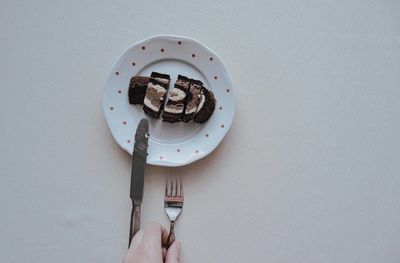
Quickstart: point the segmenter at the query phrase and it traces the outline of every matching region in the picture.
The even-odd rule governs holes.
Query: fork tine
[[[177,196],[179,196],[180,192],[180,178],[178,175],[176,184],[177,188]]]
[[[170,185],[171,189],[169,190],[171,190],[169,194],[171,196],[175,195],[174,194],[174,177],[172,176],[168,179],[170,179]]]
[[[180,177],[180,195],[179,196],[183,197],[183,188],[182,177]]]
[[[177,195],[179,198],[181,191],[180,187],[181,177],[179,176],[177,176],[177,180],[176,184],[177,188]]]
[[[170,196],[173,196],[174,194],[174,177],[173,176],[169,179],[171,179],[171,191]]]
[[[168,174],[166,183],[167,187],[166,196],[170,196],[171,187],[170,184],[170,177]]]
[[[174,180],[175,186],[174,196],[178,196],[178,178],[175,176]]]
[[[174,175],[167,175],[166,179],[165,194],[166,197],[183,197],[183,183],[182,176]]]
[[[172,195],[173,187],[172,183],[172,179],[171,175],[168,175],[166,181],[166,191],[165,195],[167,196],[171,196]]]
[[[168,177],[166,177],[165,190],[165,196],[168,196]]]

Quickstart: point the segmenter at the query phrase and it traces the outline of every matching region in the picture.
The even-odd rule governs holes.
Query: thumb
[[[170,247],[167,252],[166,257],[165,263],[179,263],[180,261],[180,254],[181,242],[179,241],[174,241],[172,245]]]

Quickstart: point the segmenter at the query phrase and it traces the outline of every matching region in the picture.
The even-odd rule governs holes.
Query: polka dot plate
[[[125,151],[132,154],[134,143],[134,137],[137,125],[142,118],[149,119],[150,126],[149,130],[150,134],[147,163],[152,165],[176,167],[189,164],[206,156],[216,148],[228,131],[232,123],[234,115],[234,93],[232,81],[223,63],[215,53],[199,42],[193,39],[185,37],[168,35],[157,35],[136,43],[126,50],[112,68],[106,80],[103,101],[103,109],[107,123],[114,139]],[[206,87],[213,91],[217,101],[215,111],[209,120],[203,124],[191,122],[187,123],[180,122],[172,124],[164,122],[160,119],[154,119],[144,114],[141,105],[130,105],[128,99],[128,88],[131,77],[135,75],[149,76],[152,71],[169,74],[171,78],[170,90],[179,74],[202,81]]]

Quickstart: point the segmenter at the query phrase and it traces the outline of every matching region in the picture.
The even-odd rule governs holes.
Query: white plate
[[[106,81],[103,102],[103,109],[107,123],[115,140],[123,149],[132,154],[135,130],[141,118],[148,118],[150,123],[150,134],[147,163],[160,166],[182,166],[203,158],[215,149],[227,133],[232,123],[234,115],[234,92],[231,79],[223,63],[215,53],[198,41],[186,37],[167,35],[157,35],[136,43],[125,51],[111,70]],[[159,119],[153,119],[143,113],[142,106],[128,104],[128,89],[130,78],[135,75],[149,76],[152,71],[169,74],[171,78],[171,88],[179,73],[191,78],[202,80],[205,86],[212,90],[217,101],[215,112],[207,122],[203,124],[193,123],[166,123]]]

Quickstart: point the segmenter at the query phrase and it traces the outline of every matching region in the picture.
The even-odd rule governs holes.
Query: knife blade
[[[147,157],[147,153],[149,133],[149,123],[147,119],[141,119],[138,125],[135,136],[135,142],[133,151],[131,176],[130,197],[132,201],[132,206],[131,219],[129,241],[129,247],[133,237],[140,228],[140,208],[143,198],[144,176],[145,169]]]

